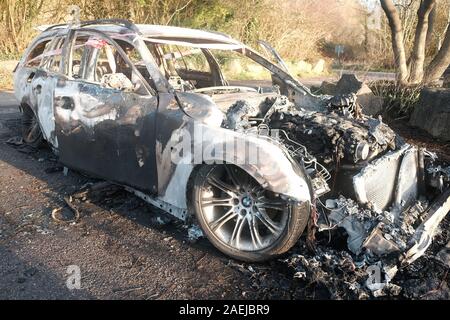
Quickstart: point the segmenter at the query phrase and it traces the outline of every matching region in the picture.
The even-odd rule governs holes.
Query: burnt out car
[[[94,20],[72,25],[55,25],[41,28],[42,33],[30,44],[15,72],[15,91],[23,113],[23,140],[35,146],[45,139],[64,165],[122,186],[147,202],[186,222],[198,224],[213,245],[229,256],[246,261],[263,261],[285,252],[293,246],[306,229],[307,237],[313,244],[315,230],[343,229],[347,232],[349,251],[375,260],[395,253],[400,261],[407,264],[422,254],[429,245],[441,221],[449,211],[449,168],[441,165],[433,154],[406,143],[380,120],[363,115],[354,95],[333,97],[314,95],[291,74],[275,50],[263,41],[264,55],[221,33],[165,26],[137,25],[125,20]]]

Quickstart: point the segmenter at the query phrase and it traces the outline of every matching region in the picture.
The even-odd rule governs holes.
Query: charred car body
[[[291,75],[278,55],[267,43],[261,43],[267,55],[263,55],[224,34],[164,26],[136,25],[124,20],[95,20],[72,25],[55,25],[44,28],[25,53],[15,72],[15,91],[23,112],[23,138],[26,143],[36,144],[45,138],[64,165],[119,184],[146,201],[185,221],[195,220],[212,243],[227,255],[247,261],[261,261],[285,252],[294,245],[307,226],[308,239],[313,240],[314,230],[345,229],[348,235],[348,246],[352,253],[376,260],[394,254],[401,263],[410,263],[424,252],[429,245],[441,221],[449,211],[449,168],[441,165],[433,154],[404,142],[382,120],[364,116],[354,95],[335,97],[314,95]],[[232,66],[235,59],[244,59],[246,68],[257,74],[265,73],[269,82],[259,82],[232,76],[243,64]]]

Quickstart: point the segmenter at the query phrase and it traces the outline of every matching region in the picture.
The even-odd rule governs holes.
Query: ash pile
[[[303,167],[310,177],[313,190],[313,208],[306,239],[300,241],[292,256],[283,261],[293,273],[293,277],[305,284],[320,284],[325,288],[330,298],[358,298],[398,296],[419,298],[426,293],[414,292],[419,286],[402,283],[403,276],[421,264],[448,270],[448,222],[445,218],[450,209],[450,166],[442,162],[431,152],[408,144],[384,123],[381,118],[376,119],[363,115],[354,95],[347,95],[328,99],[321,111],[301,109],[283,97],[268,98],[259,105],[252,105],[245,101],[240,101],[230,108],[225,125],[229,128],[251,132],[266,136],[283,145],[292,158]],[[443,282],[448,290],[447,272]],[[344,238],[345,246],[337,246]],[[328,237],[328,241],[316,241]],[[443,287],[441,282],[435,287]]]

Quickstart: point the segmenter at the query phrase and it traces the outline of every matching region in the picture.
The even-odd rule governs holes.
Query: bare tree
[[[424,73],[424,68],[426,45],[427,36],[429,28],[429,17],[435,5],[436,1],[434,0],[422,0],[419,8],[417,14],[418,18],[414,41],[414,45],[411,56],[410,63],[410,73],[409,84],[416,84],[420,83],[423,79]]]
[[[439,51],[435,57],[431,62],[428,67],[424,79],[424,83],[431,84],[437,82],[443,74],[450,64],[450,26],[447,30],[444,40],[441,47]]]
[[[28,40],[30,36],[29,28],[30,22],[39,15],[43,6],[43,0],[24,0],[20,1],[14,0],[0,0],[0,26],[3,30],[0,34],[0,53],[16,53],[21,50],[22,50],[25,42],[24,40]]]
[[[407,84],[408,78],[408,72],[406,54],[404,44],[404,38],[402,25],[400,17],[396,7],[392,0],[380,0],[383,9],[388,19],[392,35],[392,44],[397,72],[397,79],[400,84]]]
[[[436,3],[430,13],[429,17],[428,28],[427,36],[426,45],[427,48],[432,45],[432,43],[434,36],[436,22],[437,10],[437,5]]]
[[[437,82],[450,64],[450,28],[446,29],[444,41],[435,56],[424,72],[427,44],[428,37],[428,43],[433,30],[430,30],[430,16],[437,4],[437,0],[421,0],[420,5],[417,11],[417,21],[413,45],[409,62],[409,66],[407,66],[406,53],[404,39],[404,35],[402,23],[396,6],[392,0],[379,0],[389,22],[392,36],[392,44],[397,72],[397,79],[400,84],[405,85],[410,84],[414,85],[421,84],[431,84]]]

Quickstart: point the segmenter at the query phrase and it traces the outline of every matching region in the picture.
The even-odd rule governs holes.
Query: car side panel
[[[89,83],[82,81],[68,80],[59,82],[55,92],[55,103],[56,127],[59,144],[60,161],[69,167],[84,171],[101,178],[130,186],[140,190],[152,193],[156,190],[157,181],[155,159],[155,121],[157,105],[157,96],[141,96],[134,93],[105,88],[97,84]]]
[[[58,77],[38,68],[19,67],[15,76],[15,95],[22,106],[27,105],[34,111],[39,121],[40,127],[44,137],[50,144],[56,148],[58,145],[55,134],[55,129],[53,109],[53,93]]]
[[[52,146],[56,148],[58,147],[58,143],[55,132],[55,122],[53,100],[54,91],[58,80],[58,76],[44,71],[39,70],[33,78],[31,82],[31,96],[35,99],[34,104],[36,107],[36,114],[44,137]]]
[[[21,66],[19,66],[16,71],[14,75],[14,93],[16,98],[20,104],[26,104],[33,108],[33,104],[31,102],[31,81],[29,81],[29,77],[36,72],[36,68],[28,68]]]

